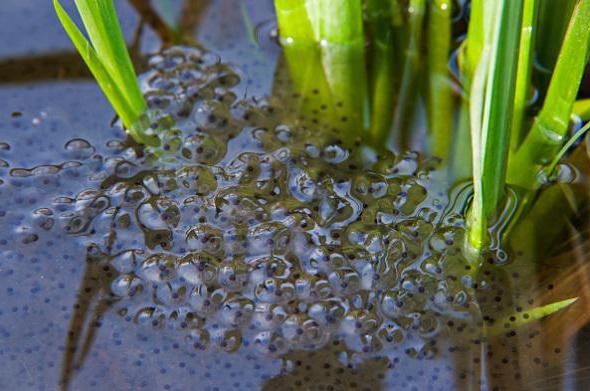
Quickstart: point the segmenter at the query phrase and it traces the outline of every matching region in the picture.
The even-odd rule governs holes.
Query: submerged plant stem
[[[401,147],[404,147],[405,142],[411,129],[411,120],[414,114],[415,105],[417,98],[417,79],[421,69],[421,49],[423,37],[423,28],[426,5],[426,0],[410,0],[408,11],[408,35],[405,51],[405,57],[402,70],[401,83],[394,114],[393,131],[400,141]]]
[[[454,107],[454,102],[448,67],[452,32],[451,33],[452,0],[433,0],[429,6],[428,43],[428,95],[427,106],[428,116],[429,146],[431,153],[447,162],[449,156],[453,125]]]
[[[390,0],[366,0],[366,8],[368,19],[368,32],[371,38],[370,63],[369,87],[371,102],[371,114],[370,138],[374,145],[382,144],[388,139],[392,124],[394,100],[395,76],[394,33],[390,20],[392,11]]]

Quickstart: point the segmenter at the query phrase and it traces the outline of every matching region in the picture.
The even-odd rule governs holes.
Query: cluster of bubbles
[[[430,175],[436,163],[412,152],[397,155],[343,142],[337,128],[316,128],[292,108],[289,92],[269,99],[239,99],[240,77],[236,71],[211,54],[197,48],[174,47],[150,59],[150,71],[141,77],[148,103],[155,114],[150,119],[161,140],[161,147],[143,150],[122,141],[111,144],[120,150],[116,157],[105,158],[101,186],[58,199],[61,227],[89,242],[88,262],[100,263],[110,291],[109,296],[123,317],[156,328],[176,328],[185,331],[187,343],[201,350],[213,344],[231,353],[247,343],[268,354],[279,355],[295,350],[316,350],[337,339],[350,350],[364,353],[399,349],[410,357],[431,358],[437,354],[437,341],[454,324],[467,330],[474,313],[473,283],[469,265],[460,254],[465,222],[460,214],[449,208],[447,198]]]

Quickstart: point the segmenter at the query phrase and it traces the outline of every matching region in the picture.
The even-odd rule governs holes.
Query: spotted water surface
[[[246,54],[233,41],[246,38],[234,29],[217,31],[213,22],[236,15],[224,1],[212,8],[203,42],[219,49],[224,55],[195,46],[173,47],[147,58],[141,84],[152,112],[146,123],[162,139],[159,149],[143,149],[127,138],[117,123],[110,127],[110,111],[92,84],[32,85],[29,100],[23,104],[22,87],[1,90],[11,112],[1,118],[0,129],[10,135],[0,145],[0,358],[5,364],[0,373],[0,389],[178,389],[224,390],[229,389],[509,389],[530,383],[537,366],[551,375],[552,362],[562,356],[561,345],[550,346],[550,354],[539,354],[540,328],[510,326],[536,304],[518,268],[496,266],[505,259],[487,256],[478,276],[462,255],[467,188],[449,189],[438,169],[440,161],[415,152],[394,154],[373,149],[342,134],[346,123],[322,123],[323,104],[304,116],[297,108],[303,97],[293,94],[285,70],[278,66],[273,76],[275,45],[233,66]],[[260,2],[249,8],[263,15],[261,29],[272,30]],[[69,94],[70,110],[47,104]],[[484,328],[501,324],[498,336],[485,337]]]

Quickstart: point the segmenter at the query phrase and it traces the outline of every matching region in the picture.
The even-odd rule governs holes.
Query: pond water
[[[160,53],[161,39],[126,1],[117,5],[140,75],[143,90],[155,114],[149,120],[161,131],[162,148],[143,150],[125,136],[97,85],[90,78],[57,21],[50,3],[43,6],[32,0],[10,0],[0,16],[0,36],[10,36],[12,44],[0,47],[0,282],[0,389],[144,390],[338,389],[584,389],[588,384],[586,298],[544,321],[517,327],[539,305],[584,295],[583,239],[543,258],[542,274],[530,265],[531,251],[487,254],[477,276],[462,254],[468,188],[462,184],[450,187],[440,169],[439,161],[417,152],[378,152],[360,142],[346,142],[336,126],[302,116],[297,107],[300,97],[293,94],[279,46],[273,41],[274,15],[271,0],[192,2],[171,1],[163,14],[181,21],[184,31],[195,39],[195,45],[173,46]],[[585,189],[582,171],[576,182]]]

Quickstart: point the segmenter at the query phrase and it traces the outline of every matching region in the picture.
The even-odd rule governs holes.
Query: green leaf
[[[137,120],[134,110],[128,103],[118,84],[113,80],[108,71],[104,66],[97,53],[62,7],[58,0],[54,0],[54,6],[59,19],[76,48],[105,94],[123,121],[126,125],[131,124]]]
[[[58,0],[53,1],[56,13],[63,27],[109,101],[131,135],[137,142],[149,145],[158,145],[158,140],[154,137],[146,134],[144,130],[138,123],[139,117],[147,111],[147,106],[139,87],[131,61],[128,54],[111,0],[99,1],[76,1],[77,5],[83,14],[83,20],[88,30],[92,45],[85,37],[60,4]],[[95,48],[100,48],[100,52]]]
[[[579,299],[576,297],[557,302],[543,306],[530,309],[526,311],[512,313],[498,320],[491,326],[486,327],[487,336],[498,336],[510,331],[524,326],[528,324],[539,320],[545,317],[555,313],[569,306]]]
[[[103,64],[113,79],[120,87],[127,101],[136,113],[143,113],[147,108],[141,92],[137,86],[137,77],[135,73],[112,0],[76,0],[75,2],[92,44]]]

